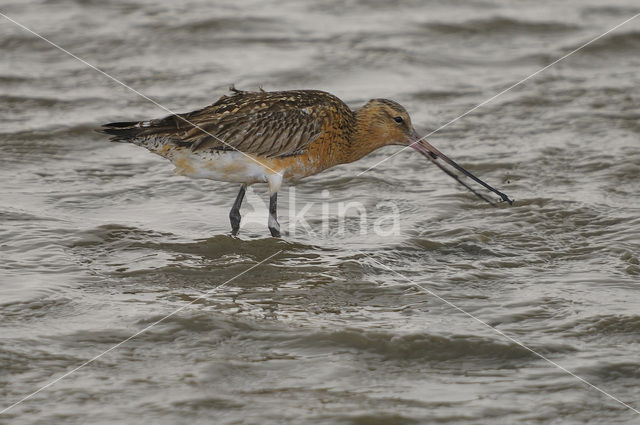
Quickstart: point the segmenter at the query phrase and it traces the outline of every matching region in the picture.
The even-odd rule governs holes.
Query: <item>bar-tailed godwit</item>
[[[314,90],[304,90],[269,92],[261,91],[256,92],[242,91],[232,88],[233,94],[229,96],[224,95],[213,104],[195,111],[147,121],[118,122],[104,125],[100,131],[113,136],[111,140],[136,144],[168,159],[175,165],[176,174],[242,184],[229,215],[233,234],[238,232],[240,224],[240,208],[247,186],[256,183],[268,183],[270,198],[268,228],[273,236],[280,236],[280,227],[277,218],[277,194],[283,182],[294,182],[337,165],[353,162],[384,146],[391,145],[411,146],[472,192],[489,203],[494,203],[464,183],[455,173],[438,161],[443,161],[501,197],[505,202],[513,203],[506,195],[490,186],[467,171],[420,137],[413,127],[407,111],[398,103],[385,99],[373,99],[354,112],[337,97],[326,92]]]

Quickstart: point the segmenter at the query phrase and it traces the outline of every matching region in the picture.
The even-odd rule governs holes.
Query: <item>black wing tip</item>
[[[137,121],[131,121],[127,122],[116,122],[105,124],[104,123],[103,127],[116,128],[123,128],[136,126],[140,123]]]
[[[114,123],[103,124],[101,128],[95,129],[96,132],[113,136],[110,140],[116,142],[128,142],[132,138],[138,135],[139,131],[140,131],[139,122],[112,122]]]

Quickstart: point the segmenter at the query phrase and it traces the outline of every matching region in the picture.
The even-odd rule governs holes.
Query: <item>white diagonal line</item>
[[[384,268],[401,277],[419,289],[435,297],[446,304],[464,314],[512,342],[525,349],[554,366],[565,372],[585,384],[640,415],[640,411],[624,402],[569,370],[519,341],[496,328],[474,315],[466,311],[427,288],[413,281],[407,277],[384,264],[364,252],[359,252]]]
[[[251,160],[277,174],[281,174],[267,165],[262,163],[250,155],[243,152],[211,133],[201,127],[161,104],[104,71],[83,59],[65,49],[59,45],[39,34],[8,16],[0,12],[0,16],[1,16],[23,29],[70,56],[96,71],[113,81],[131,91],[162,109],[196,128],[232,149],[237,151]]]
[[[561,61],[577,52],[608,34],[639,16],[640,16],[640,12],[603,33],[580,46],[549,64],[510,86],[455,118],[439,127],[411,144],[404,147],[398,151],[381,160],[372,166],[356,175],[360,176],[409,148],[416,143],[438,132],[446,127],[462,118],[507,92],[518,86]]]
[[[27,395],[0,411],[0,416],[14,407],[31,398],[51,386],[86,366],[134,338],[147,331],[156,325],[173,316],[204,297],[215,292],[230,282],[261,265],[282,252],[282,249],[240,273],[219,285],[207,291],[193,300],[144,328],[103,352],[88,360],[75,368],[43,386],[37,390]]]

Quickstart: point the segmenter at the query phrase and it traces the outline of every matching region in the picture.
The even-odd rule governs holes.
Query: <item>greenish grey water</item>
[[[363,175],[358,174],[398,149],[386,148],[357,163],[338,167],[283,192],[280,202],[283,229],[290,223],[287,212],[314,203],[306,215],[314,233],[298,231],[279,240],[268,237],[264,212],[250,210],[266,197],[264,188],[256,188],[243,212],[248,222],[237,239],[229,236],[228,212],[238,188],[231,184],[190,180],[173,175],[171,164],[137,147],[110,143],[92,130],[103,122],[163,116],[165,112],[7,21],[0,20],[0,51],[0,410],[270,256],[277,256],[0,416],[0,424],[214,423],[223,424],[487,424],[628,424],[640,422],[640,416],[416,287],[423,286],[640,410],[640,145],[639,141],[640,21],[632,22],[430,137],[430,141],[477,175],[516,198],[515,207],[484,205],[415,153],[403,152]],[[315,88],[330,91],[356,107],[370,98],[389,97],[408,107],[416,127],[426,134],[639,11],[635,2],[522,2],[366,1],[305,3],[245,1],[221,4],[192,0],[178,4],[137,0],[115,3],[91,1],[27,2],[6,0],[1,11],[175,111],[188,111],[211,103],[233,83],[243,89]],[[370,231],[382,201],[394,201],[401,217],[400,234],[382,237]],[[367,209],[369,231],[361,235],[358,217],[350,217],[341,233],[334,213],[339,202],[360,201]],[[329,190],[331,220],[323,231],[322,190]]]

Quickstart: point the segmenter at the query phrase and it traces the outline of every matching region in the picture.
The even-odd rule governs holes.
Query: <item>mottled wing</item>
[[[189,145],[194,152],[210,150],[238,150],[245,153],[268,157],[274,157],[292,155],[302,150],[320,136],[322,131],[322,126],[317,116],[309,113],[307,108],[301,108],[285,105],[279,107],[262,110],[224,114],[202,114],[193,122],[198,127],[191,127],[182,138],[182,142]]]
[[[250,92],[233,90],[235,94],[231,96],[223,96],[215,103],[202,109],[184,114],[172,115],[161,119],[139,122],[122,122],[106,124],[100,131],[112,135],[112,141],[160,140],[189,148],[196,153],[210,150],[238,150],[245,153],[268,157],[277,157],[295,154],[303,150],[322,135],[323,131],[332,131],[345,125],[343,121],[351,119],[351,111],[340,99],[328,93],[315,90],[300,90],[276,92]]]

